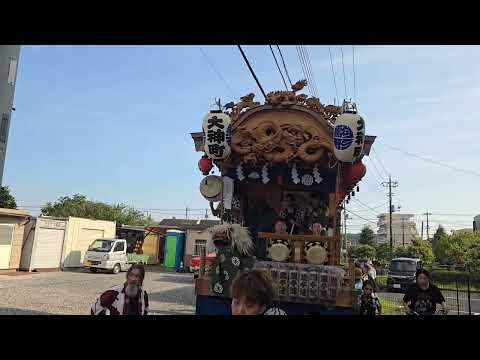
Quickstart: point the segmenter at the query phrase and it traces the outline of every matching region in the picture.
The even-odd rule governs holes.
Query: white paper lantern
[[[365,124],[364,120],[360,115],[351,113],[344,113],[336,117],[334,132],[334,154],[339,161],[351,163],[360,158],[363,149],[365,136]]]
[[[205,152],[209,158],[219,160],[227,158],[231,152],[230,144],[231,142],[231,118],[225,113],[212,111],[205,116],[203,123],[203,130],[205,138],[205,143],[204,148]]]

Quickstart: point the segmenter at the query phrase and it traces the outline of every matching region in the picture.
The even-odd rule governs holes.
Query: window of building
[[[8,84],[12,86],[15,85],[16,74],[17,70],[17,59],[10,57],[9,69],[8,76]]]
[[[0,141],[3,143],[5,143],[7,139],[8,128],[8,124],[9,118],[8,114],[4,113],[3,112],[0,127]]]
[[[201,252],[201,250],[199,250],[203,247],[204,249],[206,246],[207,241],[205,240],[195,240],[194,255],[196,256],[200,256]]]

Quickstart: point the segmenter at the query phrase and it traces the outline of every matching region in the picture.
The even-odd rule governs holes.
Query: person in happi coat
[[[139,264],[134,264],[128,269],[125,283],[114,287],[102,293],[95,303],[91,307],[91,315],[147,315],[149,304],[147,292],[143,288],[143,283],[145,276],[145,269],[143,265]]]
[[[232,315],[287,315],[285,311],[279,308],[273,306],[274,291],[271,278],[265,271],[257,269],[249,271],[240,272],[236,277],[232,285],[232,300],[231,307]]]

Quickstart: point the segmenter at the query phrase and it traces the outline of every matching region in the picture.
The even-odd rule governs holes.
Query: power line
[[[372,164],[376,172],[376,175],[378,175],[378,178],[383,181],[384,179],[384,178],[381,174],[377,167],[373,161],[373,159],[370,155],[368,158],[370,163]]]
[[[221,74],[217,69],[214,64],[209,58],[201,46],[198,46],[203,55],[210,66],[217,75],[223,82],[227,89],[229,91],[233,98],[237,98],[224,78]]]
[[[297,45],[296,47],[297,55],[299,59],[302,70],[304,76],[307,81],[307,85],[309,93],[311,96],[314,95],[313,83],[312,82],[306,69],[306,66],[305,66],[302,54],[301,54],[299,46]]]
[[[380,142],[381,145],[385,146],[402,153],[409,156],[414,157],[418,159],[441,166],[448,168],[455,171],[467,173],[471,175],[477,176],[480,177],[480,173],[471,170],[459,168],[434,160],[429,159],[415,154],[411,153],[390,145]]]
[[[270,44],[269,47],[270,49],[275,62],[278,70],[281,76],[283,82],[287,91],[289,90],[284,77],[277,60],[272,47]]]
[[[352,45],[352,54],[353,72],[353,77],[354,95],[354,101],[356,101],[356,81],[355,64],[355,47],[356,46]]]
[[[431,215],[436,216],[452,216],[469,217],[473,217],[477,215],[475,214],[466,214],[452,213],[448,214],[444,213],[431,213]],[[417,213],[413,215],[422,215]]]
[[[387,177],[388,177],[389,172],[388,172],[383,164],[383,162],[382,162],[380,157],[373,147],[372,146],[372,150],[375,155],[376,158],[379,163],[383,169]]]
[[[310,55],[309,53],[308,46],[304,46],[302,45],[307,62],[308,69],[309,69],[314,86],[315,90],[315,95],[318,99],[319,95],[313,70],[310,59]]]
[[[316,97],[315,86],[314,81],[309,71],[303,51],[302,47],[300,46],[296,46],[298,56],[299,56],[300,61],[305,78],[306,76],[309,91],[310,95]]]
[[[377,209],[384,206],[388,204],[388,201],[380,205],[373,207],[369,207],[369,209],[363,209],[355,210],[358,212],[364,212],[368,211],[371,212],[371,210],[376,209]],[[377,215],[377,212],[375,212],[375,215]]]
[[[310,71],[310,69],[308,65],[307,58],[304,47],[301,45],[299,45],[299,50],[302,55],[304,63],[305,68],[310,80],[312,89],[314,96],[316,96],[316,90],[314,80]]]
[[[280,56],[282,60],[283,66],[287,77],[291,86],[293,86],[293,85],[288,72],[284,59],[281,49],[279,46],[280,45],[276,45],[279,52]]]
[[[372,208],[365,204],[359,200],[357,199],[352,199],[357,202],[363,206],[371,211],[374,215],[378,215],[377,212],[378,211],[376,211]]]
[[[348,211],[346,212],[350,213],[356,216],[361,219],[366,221],[375,225],[376,225],[378,224],[365,218],[349,210],[345,209],[343,210]]]
[[[266,94],[261,85],[253,69],[250,64],[250,63],[241,46],[239,45],[237,45],[238,49],[240,50],[241,54],[249,69],[258,86],[262,93],[265,99],[267,98]]]
[[[346,78],[345,73],[344,60],[343,51],[343,47],[344,46],[340,45],[341,53],[342,64],[343,74],[344,85],[345,95],[345,99],[347,99],[347,95]]]
[[[331,50],[330,46],[328,46],[330,58],[331,68],[333,79],[334,86],[336,95],[336,99],[338,100],[338,93],[336,81],[334,68],[333,63],[332,57]]]

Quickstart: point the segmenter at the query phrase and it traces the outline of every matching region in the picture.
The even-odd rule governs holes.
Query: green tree
[[[474,242],[470,247],[466,255],[465,260],[465,264],[468,270],[469,271],[473,273],[480,273],[480,233],[478,233],[478,239],[474,241]]]
[[[400,247],[396,247],[398,248],[395,248],[393,252],[394,252],[394,257],[410,257],[410,253],[408,249],[409,248]]]
[[[109,204],[101,202],[88,200],[84,195],[75,194],[71,197],[68,196],[59,198],[55,203],[48,203],[41,210],[42,215],[60,217],[79,217],[100,220],[114,221],[118,224],[133,225],[145,225],[153,223],[153,219],[149,216],[145,216],[143,212],[134,209],[123,204]]]
[[[441,264],[450,265],[457,265],[464,266],[466,263],[468,253],[471,247],[475,245],[478,240],[479,242],[480,235],[478,232],[466,231],[458,231],[453,234],[441,237],[435,249],[437,259]]]
[[[430,265],[434,262],[435,258],[431,245],[428,241],[418,238],[413,241],[411,245],[407,249],[408,257],[416,258],[420,258],[424,264]]]
[[[9,187],[7,186],[1,186],[0,189],[0,208],[15,209],[17,209],[17,204],[15,199],[13,195],[11,195],[10,191],[11,191]]]
[[[359,243],[365,245],[372,245],[376,242],[374,242],[375,236],[374,232],[370,227],[366,226],[362,228],[360,236]]]
[[[352,258],[361,260],[374,259],[375,257],[375,249],[373,246],[369,245],[356,245],[358,246],[354,246],[349,249],[349,256]]]
[[[448,236],[444,229],[442,225],[439,225],[433,237],[432,244],[433,251],[436,256],[436,248],[437,248],[441,238]]]
[[[376,254],[375,256],[377,261],[383,266],[388,266],[388,265],[394,256],[394,253],[389,244],[385,243],[381,244],[379,244],[375,246]]]

